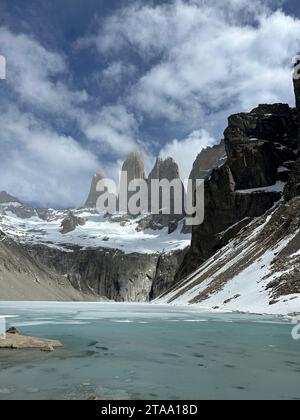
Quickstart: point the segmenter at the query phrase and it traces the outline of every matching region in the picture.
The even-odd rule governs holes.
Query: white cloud
[[[160,156],[165,159],[171,157],[175,160],[179,167],[181,179],[185,180],[189,179],[193,163],[201,150],[216,143],[216,140],[212,137],[209,134],[206,130],[197,130],[190,134],[186,139],[180,140],[175,139],[164,147],[161,151]]]
[[[51,112],[68,114],[72,111],[73,107],[86,101],[88,98],[86,91],[74,91],[68,88],[66,84],[58,80],[59,77],[68,75],[68,67],[64,55],[46,50],[36,39],[24,34],[17,34],[13,33],[4,27],[0,27],[1,51],[5,56],[7,61],[7,82],[23,102],[27,103]]]
[[[1,128],[0,139],[1,144],[0,189],[4,189],[26,201],[32,201],[44,206],[81,206],[88,193],[91,175],[98,169],[106,170],[107,176],[118,177],[119,162],[110,162],[106,156],[112,152],[117,158],[123,158],[136,147],[138,140],[138,124],[133,114],[128,112],[124,106],[118,105],[101,107],[88,112],[84,106],[88,98],[86,93],[74,90],[68,86],[67,80],[70,70],[63,55],[46,49],[35,39],[23,34],[15,34],[0,26],[1,52],[7,59],[8,67],[6,85],[14,97],[1,97],[1,104],[0,124]],[[77,140],[84,135],[79,134],[77,139],[57,132],[51,123],[57,115],[67,125],[74,125],[74,120],[86,136],[86,142]]]
[[[127,63],[127,64],[121,61],[114,61],[107,66],[99,75],[98,73],[99,82],[100,86],[104,89],[108,89],[113,90],[120,87],[120,84],[126,82],[127,78],[132,78],[136,73],[137,69],[133,64]]]
[[[114,89],[114,96],[120,88],[120,94],[115,103],[105,104],[105,98],[89,98],[86,92],[71,88],[71,72],[67,59],[62,53],[47,50],[34,38],[24,34],[16,34],[0,26],[0,53],[7,57],[7,78],[5,82],[9,88],[9,99],[1,98],[0,132],[1,149],[0,186],[23,198],[46,204],[80,205],[87,193],[91,174],[98,169],[106,169],[106,175],[116,177],[121,159],[139,145],[145,153],[147,169],[153,161],[149,144],[143,144],[140,132],[141,121],[160,127],[160,123],[192,134],[182,141],[174,140],[165,146],[161,152],[162,157],[172,156],[179,164],[183,179],[189,175],[193,161],[202,148],[219,140],[226,125],[226,118],[232,113],[248,110],[263,102],[294,102],[290,67],[291,59],[300,49],[300,20],[286,15],[274,7],[275,1],[217,0],[172,0],[157,6],[139,1],[128,5],[101,22],[99,32],[78,42],[82,47],[94,45],[108,67],[99,71],[100,87]],[[78,130],[77,138],[61,134],[52,127],[52,119],[58,116],[67,124],[76,122]],[[99,107],[85,106],[90,99],[103,104]],[[107,155],[114,155],[115,163],[108,160]],[[161,140],[158,136],[154,141],[159,144]],[[12,96],[16,105],[12,106]]]
[[[279,2],[272,2],[236,0],[225,1],[188,0],[190,1],[175,0],[170,4],[155,6],[138,2],[122,9],[103,23],[99,32],[94,38],[89,38],[89,42],[94,42],[101,54],[116,55],[127,50],[139,55],[144,62],[146,70],[141,73],[135,84],[127,101],[135,110],[154,119],[164,118],[192,129],[205,128],[220,136],[220,128],[225,128],[226,120],[224,110],[228,114],[239,111],[247,111],[262,102],[276,102],[281,101],[293,103],[292,83],[289,69],[292,56],[299,50],[300,40],[300,20],[286,15],[275,7]],[[272,9],[266,6],[273,5]]]
[[[100,112],[86,117],[82,124],[83,131],[90,140],[99,143],[102,147],[104,152],[111,151],[119,157],[123,157],[130,153],[137,145],[138,137],[138,125],[134,115],[128,112],[124,106],[120,105],[111,106],[103,107]]]
[[[55,132],[44,123],[38,120],[33,114],[23,113],[16,107],[12,106],[0,114],[1,136],[1,175],[0,188],[6,190],[24,200],[29,200],[45,205],[54,205],[67,206],[81,205],[87,194],[91,174],[100,164],[94,154],[86,150],[77,142],[73,138],[60,135]]]

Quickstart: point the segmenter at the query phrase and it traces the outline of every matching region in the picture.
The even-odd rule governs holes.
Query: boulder
[[[68,216],[64,218],[61,224],[61,228],[60,232],[63,234],[65,234],[69,233],[73,231],[79,226],[84,226],[86,222],[85,221],[83,218],[80,218],[76,216],[71,212],[69,212]]]
[[[7,333],[5,339],[0,339],[0,349],[38,349],[46,351],[50,351],[50,347],[54,352],[54,349],[62,347],[62,343],[56,340],[49,340],[35,337],[23,336],[19,334],[13,333]]]
[[[10,328],[5,332],[8,334],[20,334],[20,333],[17,329],[16,327],[12,327]]]

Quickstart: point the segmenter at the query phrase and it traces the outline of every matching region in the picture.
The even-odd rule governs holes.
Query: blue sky
[[[138,147],[143,151],[148,170],[157,155],[174,157],[178,162],[183,178],[187,176],[195,158],[202,148],[220,141],[229,115],[236,112],[248,111],[259,103],[270,102],[287,102],[294,105],[290,66],[292,57],[300,51],[300,6],[298,1],[272,1],[220,0],[168,0],[164,1],[80,0],[0,0],[0,53],[7,58],[7,81],[0,81],[0,190],[4,189],[24,200],[43,206],[80,206],[84,201],[89,188],[90,178],[96,170],[103,169],[107,176],[116,178],[122,161],[130,151]]]

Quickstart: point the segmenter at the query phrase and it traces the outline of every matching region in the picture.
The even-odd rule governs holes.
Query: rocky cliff
[[[101,193],[100,194],[97,190],[97,184],[102,180],[106,177],[105,176],[103,172],[99,171],[93,177],[91,183],[90,191],[86,202],[84,206],[86,208],[96,208],[97,201]]]
[[[183,281],[175,285],[157,301],[160,303],[187,304],[197,304],[204,308],[216,310],[226,310],[256,313],[285,314],[291,314],[300,313],[300,258],[299,254],[300,240],[300,197],[298,196],[288,202],[279,204],[262,216],[254,219],[236,235],[230,241]]]
[[[203,224],[193,228],[191,248],[175,278],[179,280],[192,272],[221,248],[254,218],[262,215],[281,199],[285,183],[288,179],[291,168],[297,157],[298,143],[297,145],[298,127],[297,111],[284,104],[275,104],[273,105],[261,105],[248,113],[237,114],[230,117],[228,126],[225,132],[225,145],[228,158],[223,166],[216,168],[205,182],[205,219]]]
[[[0,215],[2,214],[6,214],[9,212],[14,214],[18,217],[23,218],[29,218],[37,215],[37,214],[35,210],[32,206],[23,203],[13,196],[9,194],[5,191],[1,191],[3,192],[0,192]]]
[[[214,169],[224,164],[227,159],[225,144],[223,140],[219,145],[216,145],[212,147],[208,147],[202,150],[197,157],[195,161],[189,178],[194,181],[198,179],[205,179],[209,177]]]
[[[295,62],[296,70],[294,76],[294,88],[296,100],[296,107],[298,111],[298,123],[300,127],[300,69],[300,57],[298,57]],[[300,131],[299,129],[298,136],[298,142],[300,146]]]
[[[85,295],[74,288],[68,279],[62,276],[56,274],[47,267],[32,257],[28,251],[14,241],[7,237],[4,233],[0,231],[0,300],[13,300],[17,301],[21,300],[54,301],[73,301],[96,300],[95,297]]]
[[[34,245],[27,249],[34,260],[43,266],[48,267],[51,272],[64,277],[70,282],[75,289],[84,294],[98,297],[102,296],[118,302],[148,302],[152,299],[157,297],[174,284],[175,273],[183,259],[184,251],[177,251],[165,254],[148,254],[134,253],[126,254],[120,250],[111,250],[103,248],[82,250],[78,247],[73,247],[66,250],[57,249],[39,245]]]
[[[55,290],[55,282],[51,282],[52,278],[68,284],[71,289],[84,299],[100,299],[104,298],[121,302],[147,302],[174,284],[175,273],[181,263],[185,250],[189,246],[190,235],[181,234],[180,229],[169,234],[166,229],[153,230],[141,229],[142,217],[133,218],[128,215],[119,215],[109,216],[100,215],[94,210],[83,209],[73,210],[58,210],[44,209],[36,212],[35,217],[31,218],[21,218],[17,216],[3,214],[0,218],[1,226],[9,236],[8,240],[24,253],[32,262],[32,278],[41,277],[38,268],[44,270],[46,279],[48,273],[50,282]],[[0,300],[8,298],[10,287],[13,283],[14,276],[18,276],[16,265],[4,273],[3,282],[7,281],[5,294],[0,291]],[[48,300],[49,293],[41,294],[42,285],[36,287],[42,300]],[[70,300],[72,295],[65,294],[65,299]],[[15,295],[12,290],[11,299],[14,299]],[[20,293],[25,291],[20,286]],[[24,294],[29,301],[29,294]],[[37,295],[32,292],[32,298]]]

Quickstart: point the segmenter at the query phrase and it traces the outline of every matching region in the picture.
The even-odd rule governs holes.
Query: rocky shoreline
[[[52,340],[20,335],[22,334],[15,328],[13,327],[6,331],[5,337],[0,339],[0,349],[10,349],[14,350],[37,349],[43,351],[49,352],[53,352],[55,349],[63,347],[62,343],[57,340]]]

